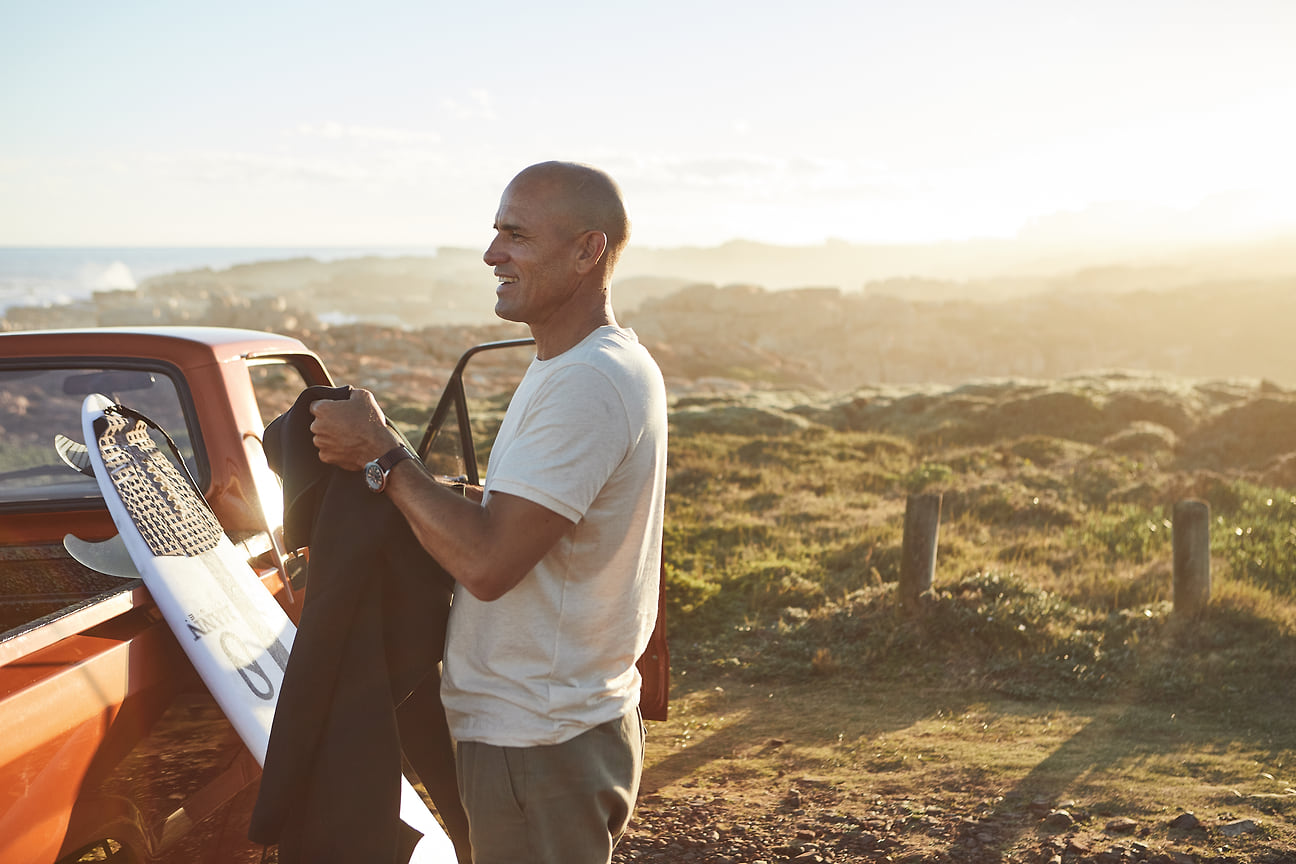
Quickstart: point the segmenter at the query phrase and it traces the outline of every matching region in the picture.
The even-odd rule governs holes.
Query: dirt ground
[[[812,682],[779,691],[720,679],[675,696],[670,721],[650,724],[648,758],[637,813],[613,860],[623,862],[707,862],[737,864],[788,862],[1003,862],[1204,864],[1208,862],[1296,862],[1296,790],[1282,772],[1292,763],[1293,721],[1282,714],[1252,718],[1252,729],[1239,729],[1235,718],[1170,717],[1159,707],[1029,705],[967,692],[870,690]]]

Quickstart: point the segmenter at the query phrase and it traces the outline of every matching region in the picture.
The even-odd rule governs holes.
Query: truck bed
[[[140,584],[139,580],[128,580],[95,572],[71,558],[62,545],[44,544],[20,547],[0,547],[0,643],[43,626],[53,620],[73,613],[107,595],[131,591]]]

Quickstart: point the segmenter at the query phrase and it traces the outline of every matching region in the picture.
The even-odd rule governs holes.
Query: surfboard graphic
[[[131,562],[209,691],[259,764],[264,764],[275,707],[297,629],[230,540],[195,486],[157,446],[144,419],[97,393],[83,402],[82,422],[89,462]],[[400,817],[424,835],[410,861],[419,864],[454,864],[454,847],[410,783],[402,778]],[[77,560],[102,564],[105,571],[124,576],[136,576],[121,558],[114,540],[94,545],[70,536],[65,544]],[[59,452],[77,450],[64,445]]]

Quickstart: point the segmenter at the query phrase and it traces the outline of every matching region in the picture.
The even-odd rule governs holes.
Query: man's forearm
[[[572,523],[545,508],[509,495],[495,495],[485,505],[439,482],[414,460],[406,460],[391,471],[387,492],[406,519],[422,546],[468,591],[483,601],[497,599],[520,582]],[[468,487],[468,492],[480,499],[480,488]]]
[[[390,471],[384,492],[399,508],[423,547],[462,585],[479,599],[494,600],[517,585],[573,523],[542,506],[511,495],[494,495],[484,503],[480,488],[469,487],[469,494],[458,494],[432,477],[416,458],[397,463]],[[370,392],[355,389],[347,400],[322,400],[311,404],[313,440],[322,461],[347,470],[359,470],[400,442]]]

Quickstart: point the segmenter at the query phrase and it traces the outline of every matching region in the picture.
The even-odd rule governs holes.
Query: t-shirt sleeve
[[[575,364],[557,371],[535,394],[513,440],[498,464],[493,460],[489,470],[491,491],[515,495],[546,507],[573,522],[579,522],[629,450],[630,428],[624,404],[613,382],[601,371],[586,364]]]

